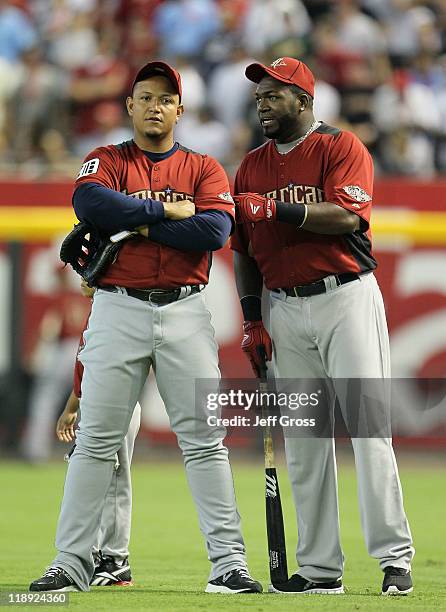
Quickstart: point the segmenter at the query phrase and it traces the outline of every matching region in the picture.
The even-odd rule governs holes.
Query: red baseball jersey
[[[74,186],[87,182],[94,182],[136,198],[144,199],[151,198],[165,202],[189,199],[195,203],[197,211],[222,210],[234,217],[234,206],[230,194],[227,176],[219,163],[211,157],[194,152],[180,146],[172,155],[162,161],[152,162],[132,140],[120,144],[97,148],[87,156]],[[153,242],[143,237],[134,237],[124,242],[117,259],[109,268],[99,282],[104,285],[115,285],[133,288],[158,288],[167,289],[189,284],[207,284],[210,265],[210,256],[208,252],[198,251],[185,252]]]
[[[268,289],[287,288],[317,281],[328,275],[346,272],[363,272],[372,270],[377,266],[371,250],[371,236],[369,225],[372,200],[373,178],[373,163],[368,151],[354,134],[322,124],[299,145],[283,156],[278,152],[273,141],[269,141],[246,155],[237,173],[235,181],[235,193],[254,192],[286,202],[310,205],[321,202],[334,203],[361,216],[361,231],[344,235],[322,235],[299,229],[288,223],[263,221],[256,223],[238,225],[231,241],[231,249],[254,256]]]
[[[84,368],[82,363],[79,361],[78,356],[84,345],[83,332],[82,332],[79,343],[78,351],[77,351],[74,370],[73,381],[73,390],[74,394],[77,398],[81,398],[81,386]],[[86,322],[85,328],[87,324]]]

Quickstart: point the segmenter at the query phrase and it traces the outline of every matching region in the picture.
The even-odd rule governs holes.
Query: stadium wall
[[[382,289],[386,306],[391,342],[393,376],[404,378],[444,378],[446,371],[446,181],[416,182],[409,179],[385,179],[375,183],[373,226],[374,250],[379,266],[376,274]],[[58,244],[76,221],[70,204],[72,185],[68,183],[44,183],[2,182],[0,193],[0,353],[0,376],[5,390],[17,369],[23,367],[33,349],[35,332],[50,301],[58,266]],[[231,377],[251,376],[247,364],[239,349],[241,317],[234,286],[230,250],[226,248],[216,255],[208,295],[209,303],[220,347],[222,376]],[[157,411],[151,410],[146,422],[149,431],[164,431],[168,421]],[[443,411],[436,422],[428,424],[438,434],[446,434],[446,422]],[[424,440],[431,431],[424,430],[412,432]],[[147,402],[153,405],[157,400],[149,389]],[[78,279],[73,275],[73,292],[77,289]]]

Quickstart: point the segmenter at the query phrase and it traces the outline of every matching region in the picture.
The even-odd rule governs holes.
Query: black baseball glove
[[[91,286],[95,286],[97,282],[98,277],[104,274],[110,264],[114,262],[123,242],[113,242],[107,237],[102,236],[94,227],[84,221],[74,225],[74,229],[67,235],[62,244],[60,251],[60,259],[66,264],[70,264],[77,273]]]

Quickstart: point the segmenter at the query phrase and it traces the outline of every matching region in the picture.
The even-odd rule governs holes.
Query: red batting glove
[[[276,217],[276,203],[274,199],[265,197],[255,193],[243,193],[233,197],[236,204],[236,208],[237,222],[242,223],[246,222],[273,221]]]
[[[261,320],[257,321],[244,321],[243,326],[244,335],[241,345],[242,351],[245,353],[249,360],[254,373],[256,377],[260,377],[260,367],[263,365],[261,361],[262,347],[264,347],[265,354],[268,361],[271,361],[272,357],[272,344],[271,339]]]

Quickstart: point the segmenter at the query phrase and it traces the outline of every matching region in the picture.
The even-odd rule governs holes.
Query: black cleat
[[[209,581],[205,590],[206,593],[222,593],[227,594],[250,593],[261,593],[263,590],[262,585],[251,577],[246,569],[242,568],[238,568],[224,574],[216,579]]]
[[[114,557],[105,555],[100,555],[99,561],[95,566],[95,571],[90,583],[91,586],[132,586],[133,584],[130,567],[128,561],[128,557],[121,561],[116,561]]]
[[[270,585],[268,589],[270,593],[298,594],[320,594],[339,595],[344,593],[344,588],[341,579],[329,582],[313,582],[304,578],[298,574],[294,574],[287,582],[279,585]]]
[[[385,574],[382,586],[382,596],[396,596],[407,595],[413,591],[413,585],[410,571],[405,569],[392,566],[389,566],[384,569]]]
[[[31,591],[49,591],[70,592],[79,591],[79,589],[74,581],[62,568],[56,567],[49,567],[45,572],[45,574],[40,578],[31,583],[29,589]]]

